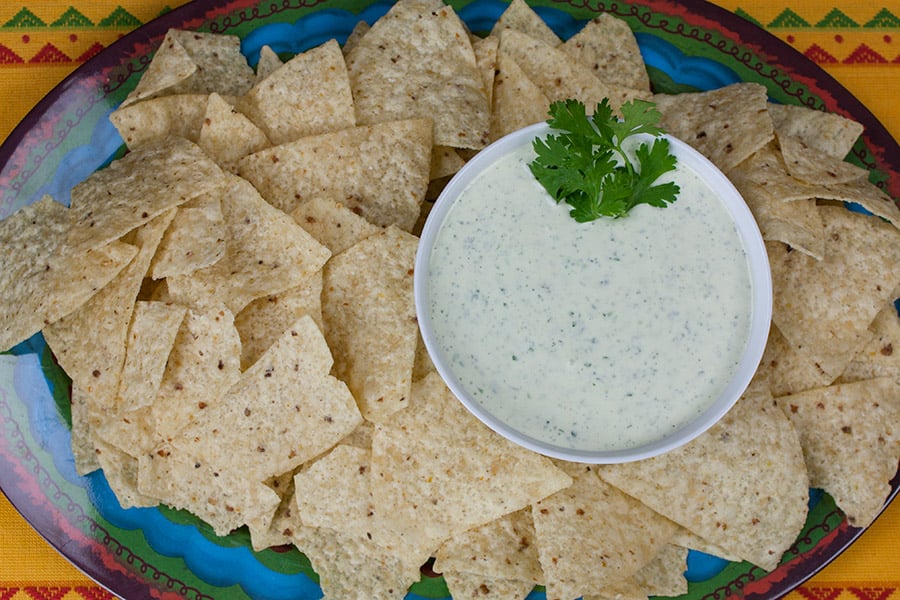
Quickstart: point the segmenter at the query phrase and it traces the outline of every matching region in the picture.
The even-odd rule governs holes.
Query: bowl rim
[[[583,450],[552,444],[522,433],[494,415],[473,399],[451,369],[434,336],[429,307],[429,265],[437,236],[447,216],[462,192],[477,175],[504,156],[553,130],[545,121],[514,131],[498,139],[477,153],[452,177],[436,200],[423,226],[415,259],[414,278],[414,298],[417,320],[423,343],[436,370],[458,401],[483,424],[513,443],[548,457],[587,464],[612,464],[641,460],[664,454],[693,440],[722,419],[749,387],[761,361],[769,335],[773,306],[773,288],[771,270],[764,241],[758,225],[742,196],[725,174],[706,157],[685,142],[668,134],[662,135],[669,140],[672,153],[700,176],[717,194],[727,210],[743,243],[751,280],[751,310],[749,330],[740,362],[722,393],[700,414],[678,430],[659,439],[630,448],[609,450]]]

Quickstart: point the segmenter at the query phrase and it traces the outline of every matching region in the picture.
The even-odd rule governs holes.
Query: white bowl
[[[499,434],[526,448],[551,457],[583,463],[613,463],[644,459],[672,450],[697,437],[720,419],[742,395],[758,367],[768,337],[772,308],[772,285],[767,253],[756,222],[739,193],[730,182],[711,162],[685,143],[669,137],[672,152],[679,162],[698,175],[717,196],[734,226],[734,233],[743,248],[749,279],[746,295],[747,308],[732,308],[745,324],[735,339],[743,345],[734,349],[733,367],[722,371],[705,401],[686,419],[683,413],[678,423],[659,422],[659,433],[630,443],[592,442],[625,427],[612,416],[588,425],[586,429],[562,438],[541,431],[539,426],[524,425],[518,421],[521,390],[513,392],[519,381],[503,381],[504,365],[483,365],[500,373],[500,382],[492,381],[496,393],[472,393],[476,386],[471,376],[461,377],[461,367],[456,367],[448,350],[449,344],[436,333],[434,309],[442,303],[458,306],[460,301],[452,299],[432,292],[436,241],[459,197],[471,186],[483,185],[490,176],[478,177],[504,157],[531,145],[534,139],[552,132],[547,124],[541,123],[512,133],[489,146],[469,161],[447,185],[437,200],[423,229],[416,259],[414,279],[417,316],[424,343],[438,372],[457,398],[480,420]],[[521,411],[530,424],[547,417],[574,395],[549,393],[532,409]],[[688,203],[682,197],[668,208],[641,207],[619,221],[653,218],[651,210],[671,211],[680,202]],[[495,231],[516,229],[518,224],[490,216],[489,226]],[[539,363],[542,377],[569,367],[548,361]],[[470,339],[455,342],[468,345],[467,350],[474,350],[485,341],[479,332]],[[497,303],[478,308],[489,321],[498,307]],[[585,390],[583,401],[592,402],[598,392]],[[681,348],[678,355],[691,356],[692,348]],[[672,371],[659,384],[668,386]],[[592,406],[590,416],[601,415],[600,411]],[[640,384],[654,382],[641,375]],[[658,412],[652,407],[646,414],[648,418]],[[502,336],[483,332],[493,340]],[[596,385],[585,380],[584,388]],[[579,378],[571,377],[567,380],[581,383]],[[523,169],[523,177],[534,177]],[[517,360],[514,349],[508,355]],[[711,257],[717,248],[708,248]],[[629,331],[619,326],[617,333]]]

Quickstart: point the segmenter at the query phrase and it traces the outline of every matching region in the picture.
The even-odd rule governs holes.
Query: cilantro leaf
[[[570,214],[577,222],[588,222],[603,217],[619,218],[625,216],[634,206],[645,203],[659,208],[675,201],[680,190],[674,182],[655,184],[661,175],[675,169],[676,159],[670,152],[668,139],[656,137],[649,143],[642,143],[631,154],[625,150],[625,140],[636,135],[660,136],[664,132],[658,124],[661,115],[653,103],[635,99],[619,107],[622,119],[616,118],[607,98],[598,103],[592,115],[588,117],[584,103],[571,99],[552,103],[548,123],[556,132],[532,143],[537,156],[529,165],[529,169],[556,202],[565,202],[571,207]]]

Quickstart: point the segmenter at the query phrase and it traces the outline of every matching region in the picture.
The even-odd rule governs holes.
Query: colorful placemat
[[[0,139],[4,139],[35,104],[74,69],[131,30],[181,4],[183,0],[48,0],[0,3]],[[793,0],[789,5],[783,0],[715,0],[716,3],[759,25],[822,67],[861,100],[898,140],[900,134],[900,5],[896,0],[885,0],[886,4],[837,1]],[[114,596],[87,578],[44,541],[0,494],[0,600],[97,600]],[[850,549],[788,596],[786,600],[900,600],[900,502],[895,502]]]

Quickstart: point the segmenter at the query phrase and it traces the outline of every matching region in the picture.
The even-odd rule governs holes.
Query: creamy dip
[[[683,427],[716,400],[738,367],[749,336],[752,298],[750,270],[745,250],[727,209],[703,180],[681,161],[673,175],[681,189],[677,202],[663,209],[640,205],[625,217],[577,224],[564,204],[557,205],[526,168],[535,155],[528,144],[490,165],[471,182],[450,209],[436,237],[429,264],[427,297],[435,344],[458,382],[484,410],[524,435],[561,447],[589,451],[621,450],[657,441]]]

